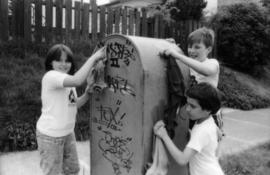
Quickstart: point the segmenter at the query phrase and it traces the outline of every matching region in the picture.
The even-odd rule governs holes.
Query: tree
[[[262,5],[269,9],[270,9],[270,0],[261,0]]]
[[[262,6],[265,7],[265,8],[267,12],[267,17],[270,22],[270,0],[261,0]]]
[[[260,7],[253,3],[247,4],[236,4],[226,7],[218,12],[213,18],[210,22],[211,27],[218,29],[217,46],[218,54],[218,58],[229,66],[242,71],[250,73],[260,73],[261,67],[267,63],[267,60],[270,60],[270,39],[269,35],[267,31],[268,25],[265,16],[264,11]]]
[[[203,15],[203,9],[206,7],[207,3],[205,0],[164,0],[162,4],[157,6],[151,7],[152,9],[151,15],[161,14],[168,20],[173,20],[177,21],[191,19],[200,20]]]
[[[205,0],[175,0],[175,3],[172,3],[171,6],[176,8],[179,9],[178,11],[172,10],[171,13],[172,18],[177,21],[180,20],[190,19],[194,19],[199,20],[203,15],[203,9],[206,7],[207,3]]]

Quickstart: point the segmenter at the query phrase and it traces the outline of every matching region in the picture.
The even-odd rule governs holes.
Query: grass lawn
[[[221,158],[220,161],[222,167],[225,172],[226,175],[269,175],[270,173],[270,142],[266,143],[258,146],[244,151],[235,155],[228,155],[224,157]]]

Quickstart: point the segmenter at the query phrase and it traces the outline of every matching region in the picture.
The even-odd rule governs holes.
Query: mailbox
[[[93,175],[143,175],[145,172],[145,165],[152,160],[153,133],[153,126],[155,122],[163,117],[164,109],[167,102],[167,90],[166,61],[158,55],[165,49],[176,46],[163,39],[158,39],[142,37],[128,36],[116,34],[106,37],[101,44],[106,46],[106,54],[107,60],[104,77],[107,87],[99,94],[93,94],[90,103],[90,127],[91,173]],[[185,78],[188,78],[188,69],[183,64],[178,63]]]

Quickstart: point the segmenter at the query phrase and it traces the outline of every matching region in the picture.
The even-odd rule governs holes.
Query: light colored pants
[[[61,137],[51,137],[43,134],[38,131],[36,132],[37,138],[38,148],[40,155],[40,166],[44,174],[45,175],[56,175],[60,174],[69,175],[76,175],[78,174],[80,169],[79,165],[78,156],[76,148],[76,141],[74,133]]]

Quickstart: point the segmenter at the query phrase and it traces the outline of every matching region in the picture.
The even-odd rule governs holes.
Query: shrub
[[[212,27],[217,29],[217,42],[218,58],[225,62],[229,66],[239,70],[251,73],[259,73],[255,71],[262,68],[260,67],[266,64],[266,60],[270,60],[270,37],[267,33],[267,21],[265,17],[265,14],[262,9],[255,4],[251,3],[248,4],[245,3],[241,4],[236,4],[229,6],[225,7],[218,12],[210,21]]]
[[[220,74],[220,78],[218,88],[223,94],[222,102],[224,106],[233,108],[237,109],[248,110],[269,107],[270,103],[270,98],[268,97],[263,97],[258,95],[251,89],[247,86],[238,81],[236,78],[235,72],[232,71],[227,69],[222,66],[221,65]]]
[[[37,148],[36,138],[35,129],[35,121],[31,122],[24,122],[16,120],[11,120],[13,121],[8,122],[5,127],[8,132],[8,142],[9,146],[8,151],[18,151],[29,150],[33,150]]]

